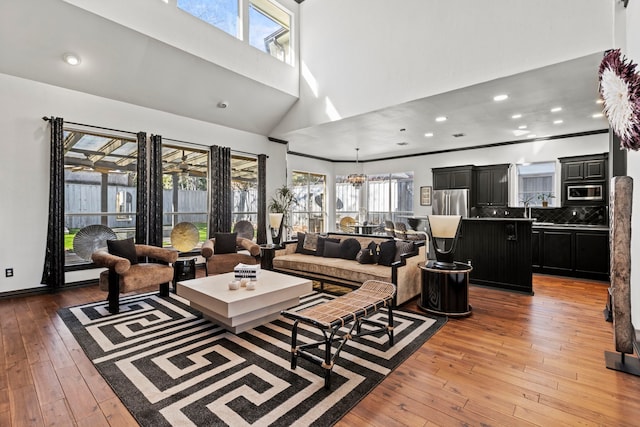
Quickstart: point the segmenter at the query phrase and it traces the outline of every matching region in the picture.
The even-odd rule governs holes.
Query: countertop
[[[490,222],[494,221],[497,222],[502,221],[515,222],[513,221],[531,222],[533,228],[565,229],[580,229],[597,230],[608,231],[609,227],[605,225],[570,223],[561,223],[539,222],[528,218],[506,217],[486,217],[476,218],[470,217],[472,218],[463,218],[464,221],[486,221]]]
[[[468,218],[463,218],[464,221],[507,221],[511,222],[516,221],[531,222],[533,224],[534,220],[528,218],[514,217],[470,217]]]

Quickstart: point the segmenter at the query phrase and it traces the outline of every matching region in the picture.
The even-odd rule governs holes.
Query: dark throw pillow
[[[377,242],[371,241],[367,247],[367,248],[371,250],[373,258],[373,263],[376,264],[378,263],[379,249]]]
[[[358,253],[356,257],[356,261],[361,264],[374,264],[374,258],[372,250],[369,248],[362,248]]]
[[[137,264],[138,262],[138,258],[136,254],[134,239],[129,237],[128,239],[118,240],[107,240],[107,244],[108,252],[113,255],[128,259],[132,265]]]
[[[396,245],[394,240],[387,240],[379,244],[379,249],[380,247],[379,254],[378,263],[379,265],[390,266],[394,261],[396,250]]]
[[[215,242],[214,245],[214,254],[237,253],[237,233],[214,233]]]
[[[296,248],[295,253],[314,255],[316,251],[309,250],[304,248],[305,243],[306,233],[301,232],[297,232],[297,244]]]
[[[340,257],[346,259],[351,260],[355,260],[356,257],[361,248],[361,246],[358,240],[354,238],[348,238],[340,242]]]
[[[396,241],[396,251],[394,261],[400,261],[401,259],[401,255],[409,253],[413,253],[415,251],[415,247],[413,243],[414,242],[402,241]]]
[[[329,242],[340,243],[340,239],[324,237],[320,236],[318,238],[315,255],[321,257],[325,256],[324,255],[325,242]]]
[[[340,243],[328,241],[325,242],[324,251],[324,257],[331,258],[340,258]]]

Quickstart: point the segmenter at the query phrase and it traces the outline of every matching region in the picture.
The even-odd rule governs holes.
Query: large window
[[[208,151],[163,144],[162,151],[163,173],[163,246],[171,246],[170,237],[171,231],[176,224],[183,222],[190,222],[198,228],[200,237],[200,244],[206,239],[208,222]]]
[[[553,195],[554,197],[548,199],[549,206],[556,206],[556,198],[554,193],[555,185],[556,166],[554,162],[543,162],[539,163],[534,163],[516,166],[517,180],[518,206],[525,206],[526,203],[530,206],[542,206],[543,195]]]
[[[297,203],[292,210],[291,226],[294,232],[322,232],[326,230],[324,225],[326,214],[325,192],[326,188],[326,176],[304,172],[293,172],[292,175],[293,186],[292,190],[296,196]]]
[[[336,176],[336,199],[335,203],[336,219],[336,230],[339,230],[340,221],[344,218],[349,217],[356,219],[360,222],[365,222],[367,218],[361,217],[360,213],[364,213],[364,208],[361,204],[361,201],[365,199],[362,196],[362,187],[357,188],[348,182],[346,174],[345,176]]]
[[[271,0],[177,0],[177,7],[192,15],[241,40],[247,38],[250,45],[286,63],[292,64],[291,45],[291,14],[275,2]],[[245,10],[245,5],[249,15],[245,19],[240,11]],[[243,35],[243,26],[246,26],[247,30]]]
[[[244,220],[251,222],[255,230],[257,230],[258,200],[258,159],[244,156],[232,155],[231,161],[233,201],[232,214],[232,221],[234,224],[239,221]]]
[[[90,225],[103,225],[112,229],[119,238],[133,237],[135,233],[136,210],[137,142],[133,139],[88,133],[72,129],[64,129],[65,222],[65,234],[64,245],[66,266],[86,264],[92,262],[76,253],[74,247],[74,239],[80,230]]]
[[[369,223],[381,224],[386,220],[406,222],[406,216],[413,216],[413,172],[401,172],[399,173],[369,175],[367,179],[367,208],[368,206],[367,218]]]

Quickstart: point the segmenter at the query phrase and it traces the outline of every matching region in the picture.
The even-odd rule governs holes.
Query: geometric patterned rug
[[[331,374],[331,391],[324,390],[324,380],[320,367],[299,358],[296,370],[290,368],[291,329],[292,321],[283,318],[236,335],[215,325],[189,306],[187,301],[173,294],[162,299],[155,292],[120,298],[120,314],[110,315],[106,301],[62,309],[58,312],[94,365],[141,426],[178,426],[307,425],[328,426],[336,422],[440,328],[447,322],[443,317],[434,318],[398,309],[394,310],[394,346],[389,348],[386,333],[380,337],[366,336],[348,342],[343,348]],[[301,299],[301,306],[319,303],[336,297],[329,294],[315,292]],[[301,324],[298,329],[299,343],[317,339],[318,330]],[[385,322],[387,314],[384,308],[371,317]]]

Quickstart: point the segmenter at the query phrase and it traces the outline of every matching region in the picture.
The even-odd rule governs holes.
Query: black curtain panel
[[[162,175],[162,137],[159,135],[151,135],[150,140],[148,178],[149,183],[148,208],[148,245],[161,247],[163,235],[163,198]]]
[[[147,182],[148,178],[147,137],[145,132],[139,132],[137,135],[138,157],[137,164],[137,182],[136,221],[135,242],[141,244],[147,244],[148,217],[149,213],[148,208],[148,191]]]
[[[231,180],[231,151],[229,147],[222,147],[214,145],[210,150],[210,168],[211,190],[209,213],[209,237],[213,237],[213,233],[220,232],[231,232],[232,201]]]
[[[266,162],[267,156],[261,153],[258,157],[258,207],[257,230],[257,244],[267,244],[266,223]]]
[[[65,277],[64,270],[65,259],[64,254],[64,139],[63,128],[64,122],[63,118],[51,117],[49,121],[50,125],[50,173],[48,226],[44,268],[41,283],[55,289],[64,286]]]

